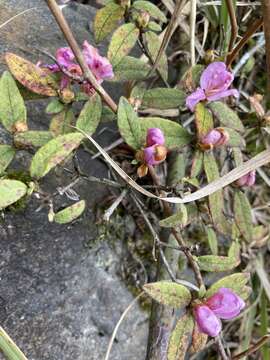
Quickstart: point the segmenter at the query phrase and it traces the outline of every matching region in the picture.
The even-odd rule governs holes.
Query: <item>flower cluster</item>
[[[234,75],[227,70],[225,63],[221,62],[213,62],[204,70],[201,76],[200,81],[200,86],[191,95],[187,97],[186,101],[186,105],[191,111],[195,111],[195,106],[201,101],[207,100],[210,101],[215,101],[228,96],[232,95],[238,98],[239,94],[236,89],[229,89],[234,79]]]
[[[147,131],[146,142],[146,146],[143,150],[138,152],[137,157],[138,160],[144,163],[138,169],[138,173],[139,177],[145,176],[148,171],[148,166],[158,165],[166,159],[167,153],[167,149],[165,145],[165,138],[163,132],[158,128],[149,128]]]
[[[86,62],[89,68],[93,73],[97,81],[101,83],[106,79],[111,79],[114,75],[113,71],[112,66],[107,58],[103,57],[99,54],[98,50],[92,46],[86,41],[84,41],[83,46],[83,55]],[[75,61],[75,57],[72,51],[69,47],[64,47],[58,49],[56,53],[56,58],[57,64],[51,64],[39,65],[50,70],[51,72],[56,73],[61,72],[62,69],[67,71],[72,75],[78,76],[82,76],[82,71],[79,65]],[[71,79],[67,74],[63,74],[61,78],[61,89],[67,88],[70,85]],[[86,82],[83,82],[82,87],[84,92],[90,95],[94,90],[92,86]]]
[[[199,304],[194,307],[194,315],[200,331],[212,337],[216,336],[221,332],[222,326],[220,319],[224,319],[228,320],[233,318],[239,315],[240,311],[245,307],[245,302],[236,294],[231,290],[227,288],[220,288],[214,295],[210,297],[203,303]]]

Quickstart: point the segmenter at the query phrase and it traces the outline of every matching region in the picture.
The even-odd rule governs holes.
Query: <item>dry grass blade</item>
[[[128,184],[141,193],[146,196],[171,203],[187,203],[195,201],[210,195],[219,190],[232,183],[241,177],[245,175],[251,171],[256,169],[270,162],[270,149],[262,152],[253,158],[244,163],[238,167],[234,169],[222,177],[210,183],[206,186],[199,190],[191,194],[187,195],[182,198],[178,197],[163,197],[157,196],[150,192],[146,190],[139,185],[129,176],[122,170],[118,164],[113,161],[113,160],[93,138],[81,130],[76,128],[76,129],[84,134],[92,143],[96,147],[106,160],[112,167]]]

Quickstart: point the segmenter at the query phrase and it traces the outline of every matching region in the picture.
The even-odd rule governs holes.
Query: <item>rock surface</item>
[[[82,181],[73,188],[79,196],[87,201],[87,210],[82,217],[69,226],[48,223],[48,207],[44,207],[41,211],[36,211],[41,202],[34,198],[29,202],[24,210],[6,212],[0,222],[0,318],[1,324],[22,349],[30,360],[92,360],[103,359],[112,332],[121,314],[133,298],[117,274],[121,257],[114,247],[122,246],[121,240],[113,246],[107,242],[106,236],[103,241],[96,241],[98,227],[95,223],[94,209],[109,191],[104,186]],[[13,16],[27,9],[33,8],[0,29],[0,72],[5,68],[3,54],[7,51],[13,51],[35,62],[43,56],[35,49],[45,49],[53,54],[55,49],[65,44],[63,38],[47,8],[44,1],[36,0],[0,0],[0,14],[1,24]],[[123,323],[111,354],[110,360],[143,360],[146,348],[147,330],[147,315],[136,305]],[[65,14],[80,42],[85,39],[92,40],[89,24],[94,15],[95,9],[90,6],[75,4],[65,9]],[[48,125],[48,116],[44,114],[45,103],[41,101],[27,103],[30,128],[46,129]],[[42,189],[50,194],[54,193],[57,187],[69,184],[72,180],[64,170],[57,170],[45,178],[41,185]],[[103,177],[107,176],[107,169],[99,160],[91,161],[89,154],[81,150],[79,157],[81,165],[87,174]],[[13,166],[23,169],[29,164],[32,155],[25,151],[19,151]],[[56,199],[56,206],[67,206],[71,201],[64,195]],[[102,142],[107,143],[116,137],[115,133],[103,132]],[[1,128],[0,141],[7,143],[11,141],[10,136]],[[101,47],[101,52],[105,54],[105,49]],[[91,249],[85,245],[91,243]]]

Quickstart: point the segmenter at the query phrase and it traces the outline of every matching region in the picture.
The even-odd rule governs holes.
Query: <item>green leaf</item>
[[[3,209],[19,200],[21,198],[27,193],[27,186],[23,183],[19,181],[15,180],[3,179],[1,180],[0,181],[0,209]]]
[[[0,82],[0,120],[6,129],[11,132],[17,132],[22,126],[23,130],[27,129],[27,125],[26,120],[27,116],[24,101],[16,84],[16,82],[8,71],[5,71],[2,76]]]
[[[252,210],[248,200],[246,196],[243,192],[239,191],[235,191],[234,200],[234,207],[235,221],[242,235],[248,242],[252,242],[253,238],[253,233],[252,214]]]
[[[14,143],[16,147],[21,148],[26,148],[39,147],[43,146],[51,140],[53,139],[52,133],[49,131],[27,131],[20,133],[16,133],[14,137]]]
[[[171,149],[178,147],[182,147],[186,145],[191,142],[191,137],[187,130],[177,123],[173,121],[157,117],[148,117],[146,118],[140,118],[140,120],[142,135],[141,134],[142,139],[146,139],[147,130],[150,128],[158,128],[162,130],[164,134],[166,143],[165,143],[167,147]]]
[[[123,18],[125,11],[125,9],[117,4],[116,4],[112,2],[110,3],[109,3],[104,7],[100,9],[96,12],[95,20],[94,21],[94,31],[95,41],[98,43],[105,39],[110,33],[118,27],[119,21]]]
[[[119,27],[114,33],[111,40],[108,51],[108,58],[113,65],[115,66],[120,63],[120,62],[131,50],[134,46],[139,36],[139,29],[137,29],[135,25],[131,23],[127,23]]]
[[[213,255],[217,255],[218,253],[218,242],[217,237],[215,231],[211,228],[208,227],[207,229],[207,233],[208,243],[211,251]]]
[[[237,131],[242,132],[245,130],[243,125],[236,112],[235,112],[226,104],[222,102],[210,102],[208,106],[211,110],[215,118],[217,118],[222,125],[229,128],[233,129]]]
[[[197,130],[197,135],[199,139],[200,139],[206,135],[209,131],[213,129],[214,125],[212,114],[210,112],[205,106],[203,103],[198,103],[195,108],[195,122]]]
[[[238,266],[240,262],[240,260],[235,258],[222,256],[208,255],[203,255],[205,256],[200,256],[196,258],[196,260],[201,270],[209,272],[221,272],[230,270]]]
[[[142,139],[141,133],[140,122],[134,110],[127,100],[121,96],[118,108],[118,127],[120,132],[126,143],[136,150],[141,148],[142,143]]]
[[[229,249],[228,253],[228,257],[233,258],[237,260],[241,259],[240,258],[240,245],[238,241],[233,241]]]
[[[149,21],[147,28],[152,31],[157,32],[158,32],[162,31],[162,27],[160,25],[153,21]]]
[[[46,175],[51,169],[64,160],[71,154],[71,152],[79,146],[84,136],[80,133],[69,133],[71,134],[62,135],[57,137],[49,142],[38,150],[34,156],[31,163],[30,172],[31,176],[35,178],[40,178]]]
[[[190,177],[193,178],[197,177],[201,172],[203,167],[203,161],[204,155],[202,151],[198,150],[196,150],[194,154],[194,156],[192,162]]]
[[[145,35],[146,42],[148,50],[151,56],[153,61],[155,61],[162,42],[158,35],[151,31],[148,31]],[[159,61],[157,69],[158,69],[163,78],[163,79],[167,80],[168,78],[168,61],[165,53],[164,51]]]
[[[193,318],[190,314],[186,314],[178,320],[176,325],[170,337],[168,349],[167,354],[167,360],[184,360],[188,349],[190,339],[194,326],[194,322]]]
[[[182,87],[187,91],[189,92],[193,92],[199,85],[201,75],[204,69],[204,66],[202,65],[196,65],[191,67],[187,70],[187,71],[183,76],[181,80],[180,85]]]
[[[233,129],[227,128],[225,127],[221,128],[229,134],[229,140],[226,145],[232,147],[238,147],[242,149],[245,147],[245,141],[243,137],[236,131]]]
[[[238,295],[244,300],[246,300],[248,296],[250,291],[248,287],[246,285],[247,283],[250,279],[250,274],[248,273],[237,273],[230,275],[223,278],[214,283],[207,291],[205,295],[206,297],[207,298],[215,294],[219,289],[223,287],[228,288],[235,292]]]
[[[46,109],[46,113],[49,114],[56,114],[64,110],[65,106],[59,99],[54,99],[47,105]]]
[[[0,175],[2,175],[14,157],[15,155],[15,151],[13,147],[8,145],[4,145],[0,144]]]
[[[90,97],[88,101],[84,106],[80,114],[76,124],[76,127],[81,130],[85,132],[90,136],[94,133],[98,126],[101,118],[102,108],[102,104],[100,96],[97,94],[93,95],[95,96]]]
[[[7,360],[27,360],[27,359],[20,349],[18,347],[9,336],[1,326],[0,328],[0,351],[3,353]]]
[[[168,281],[159,281],[161,282],[150,283],[143,286],[144,291],[155,300],[160,303],[164,305],[170,306],[176,308],[181,308],[189,305],[191,300],[191,296],[190,292],[187,288],[182,285],[178,284]]]
[[[85,206],[86,204],[84,200],[82,200],[60,211],[55,214],[53,219],[56,223],[63,224],[69,223],[76,219],[82,214],[85,209]]]
[[[151,17],[155,19],[159,20],[164,23],[168,22],[166,17],[163,13],[157,6],[152,3],[148,1],[140,0],[138,0],[133,3],[132,7],[138,10],[143,10],[150,14]]]
[[[141,80],[146,78],[151,68],[148,64],[141,60],[130,56],[126,56],[122,58],[122,60],[115,66],[114,67],[114,77],[111,81],[124,81]]]
[[[183,204],[181,204],[181,208],[173,215],[166,218],[160,221],[159,224],[161,227],[165,227],[169,228],[173,227],[178,226],[184,227],[187,223],[188,219],[188,216],[186,208]]]
[[[59,86],[54,76],[45,71],[34,64],[16,55],[11,53],[7,53],[5,57],[8,66],[11,72],[16,79],[27,88],[33,92],[39,94],[49,96],[57,96],[57,90]]]
[[[158,109],[169,109],[176,108],[180,107],[184,105],[186,96],[184,92],[175,88],[153,88],[155,89],[146,90],[143,97],[142,106],[145,107],[153,108]]]
[[[209,207],[212,219],[215,226],[219,231],[225,234],[229,233],[228,227],[228,223],[223,213],[224,203],[223,194],[222,190],[219,190],[209,196]],[[212,152],[204,153],[204,167],[207,179],[209,183],[219,178],[219,172],[217,164],[214,156]]]
[[[65,107],[65,109],[59,113],[54,116],[51,120],[50,125],[50,130],[54,137],[68,133],[72,132],[73,130],[70,125],[74,125],[75,118],[74,114],[71,108],[67,107]]]

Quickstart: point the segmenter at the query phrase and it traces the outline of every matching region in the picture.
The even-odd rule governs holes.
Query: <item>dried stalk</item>
[[[262,0],[262,7],[263,13],[264,27],[265,39],[266,43],[265,48],[266,54],[267,72],[267,89],[266,93],[267,95],[267,99],[270,103],[270,0]]]
[[[229,46],[229,52],[232,50],[233,46],[238,34],[238,28],[236,16],[234,6],[232,0],[226,0],[226,4],[228,11],[230,19],[231,27],[231,36]]]

